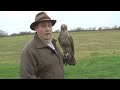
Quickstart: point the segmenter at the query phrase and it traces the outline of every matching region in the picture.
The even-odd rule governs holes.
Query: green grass
[[[81,59],[80,63],[79,61],[78,63],[75,67],[71,66],[65,66],[65,78],[68,79],[115,79],[120,78],[120,56],[115,56],[116,55],[112,56],[97,56],[89,57]]]
[[[120,31],[104,31],[100,32],[94,31],[90,31],[92,32],[73,32],[69,33],[73,36],[75,47],[75,56],[77,61],[77,65],[75,66],[68,66],[70,65],[64,66],[65,74],[65,78],[68,79],[117,79],[119,78],[120,80]],[[0,38],[0,79],[19,79],[19,69],[20,57],[22,49],[27,42],[34,37],[31,35],[28,35],[24,36],[6,37]],[[58,33],[53,33],[53,37],[57,39],[58,35]],[[61,51],[63,50],[60,47]],[[59,45],[57,41],[58,47]]]

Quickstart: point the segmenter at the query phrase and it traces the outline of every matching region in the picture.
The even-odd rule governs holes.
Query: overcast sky
[[[52,19],[56,19],[57,21],[57,23],[53,27],[53,31],[58,30],[56,29],[60,29],[60,25],[64,23],[68,25],[68,29],[74,29],[80,27],[84,28],[95,27],[105,26],[112,27],[115,25],[120,26],[120,11],[45,11],[51,18]],[[42,12],[40,11],[0,11],[0,30],[2,30],[8,33],[9,35],[13,33],[18,33],[22,31],[33,31],[30,29],[30,25],[34,20],[37,13]]]

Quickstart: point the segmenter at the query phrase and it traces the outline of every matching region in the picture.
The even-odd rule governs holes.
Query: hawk
[[[76,63],[76,61],[74,55],[74,44],[72,36],[68,33],[68,29],[66,24],[62,24],[60,28],[60,33],[58,37],[58,41],[63,51],[63,54],[64,62],[67,66],[67,64],[71,65],[75,65]]]

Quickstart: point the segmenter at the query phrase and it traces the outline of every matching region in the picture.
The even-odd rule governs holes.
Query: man
[[[56,44],[56,40],[52,38],[52,26],[54,26],[56,22],[56,20],[52,20],[45,12],[41,12],[36,15],[35,20],[30,26],[31,29],[36,31],[36,32],[33,39],[27,43],[27,44],[23,49],[21,56],[20,67],[20,78],[23,79],[64,79],[64,69],[63,58],[62,54]]]

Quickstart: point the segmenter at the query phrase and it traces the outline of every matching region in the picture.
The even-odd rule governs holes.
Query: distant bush
[[[54,33],[56,33],[60,32],[59,28],[58,30],[55,30]]]
[[[16,33],[11,34],[10,36],[18,36],[29,35],[33,35],[34,33],[35,32],[30,32],[24,31],[26,32],[19,32],[18,34]]]
[[[8,33],[4,32],[6,31],[0,30],[0,37],[3,37],[8,36]]]

